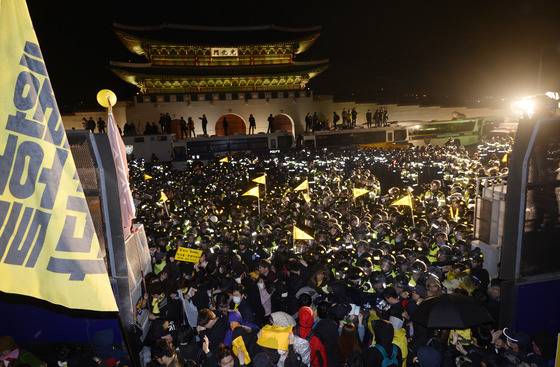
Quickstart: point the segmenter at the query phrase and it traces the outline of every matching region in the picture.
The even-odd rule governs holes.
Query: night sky
[[[86,0],[62,1],[27,0],[30,12],[58,102],[62,109],[82,103],[86,106],[94,102],[97,91],[104,88],[113,89],[121,99],[128,99],[138,91],[136,87],[127,84],[107,69],[110,60],[141,62],[147,61],[128,52],[112,31],[112,22],[134,25],[154,25],[164,22],[199,25],[254,25],[273,24],[298,27],[322,25],[322,35],[308,51],[298,56],[297,60],[330,59],[330,67],[307,85],[318,94],[334,94],[337,99],[378,100],[402,99],[403,94],[426,94],[429,100],[467,101],[490,97],[501,99],[533,94],[537,92],[539,65],[542,51],[542,90],[558,90],[560,86],[560,1],[545,0],[492,0],[480,1],[458,0],[422,0],[270,1],[121,1],[103,2]]]

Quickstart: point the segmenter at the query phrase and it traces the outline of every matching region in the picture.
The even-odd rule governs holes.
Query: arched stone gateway
[[[242,117],[236,114],[230,114],[232,113],[221,116],[216,122],[215,127],[215,134],[218,136],[224,136],[223,120],[225,116],[228,125],[228,135],[233,135],[238,132],[246,133],[247,131],[245,122]]]
[[[289,115],[283,114],[279,114],[275,116],[274,117],[273,126],[274,128],[274,132],[281,131],[279,130],[284,130],[288,132],[294,132],[294,124],[293,120]]]

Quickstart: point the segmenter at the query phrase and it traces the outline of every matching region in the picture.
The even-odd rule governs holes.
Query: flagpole
[[[293,225],[293,229],[292,244],[292,248],[295,249],[295,238],[296,228],[295,223],[296,223],[294,220]]]
[[[412,203],[412,198],[410,194],[410,191],[409,193],[409,197],[411,213],[412,221],[412,227],[414,228],[415,226],[414,215]]]

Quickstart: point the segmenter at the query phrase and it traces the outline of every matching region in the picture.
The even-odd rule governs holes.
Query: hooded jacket
[[[248,322],[244,322],[242,318],[241,314],[239,311],[233,310],[235,311],[230,311],[228,315],[228,324],[232,322],[237,322],[244,326],[246,326],[252,329],[261,329],[256,325]],[[223,344],[226,345],[231,346],[232,344],[232,337],[233,331],[229,327],[228,329]]]
[[[311,332],[314,321],[314,317],[312,309],[307,306],[303,306],[298,312],[298,325],[295,331],[296,335],[309,340],[311,353],[310,358],[311,366],[316,367],[327,367],[326,351],[324,346],[317,335],[313,332],[311,338],[308,337]]]

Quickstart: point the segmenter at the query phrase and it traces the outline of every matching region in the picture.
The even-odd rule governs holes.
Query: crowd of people
[[[507,161],[495,154],[486,156],[484,147],[472,154],[462,147],[451,146],[382,150],[300,151],[285,155],[259,156],[238,153],[225,162],[190,162],[186,170],[177,171],[167,162],[134,160],[130,162],[131,185],[137,205],[137,221],[145,226],[154,271],[146,275],[146,292],[141,308],[153,320],[148,335],[143,336],[143,361],[157,365],[254,366],[399,366],[514,366],[526,363],[545,366],[544,358],[536,352],[528,335],[520,331],[498,329],[500,290],[500,278],[491,279],[484,265],[484,256],[473,244],[473,205],[476,178],[507,174]],[[445,293],[460,293],[472,297],[493,316],[494,323],[476,326],[469,330],[430,330],[410,319],[424,299]],[[174,260],[180,247],[201,250],[200,259],[194,263]],[[253,180],[265,175],[266,185],[258,185],[258,194],[242,195],[257,185]],[[411,197],[411,206],[390,205],[405,197]],[[366,190],[356,197],[355,188]]]

